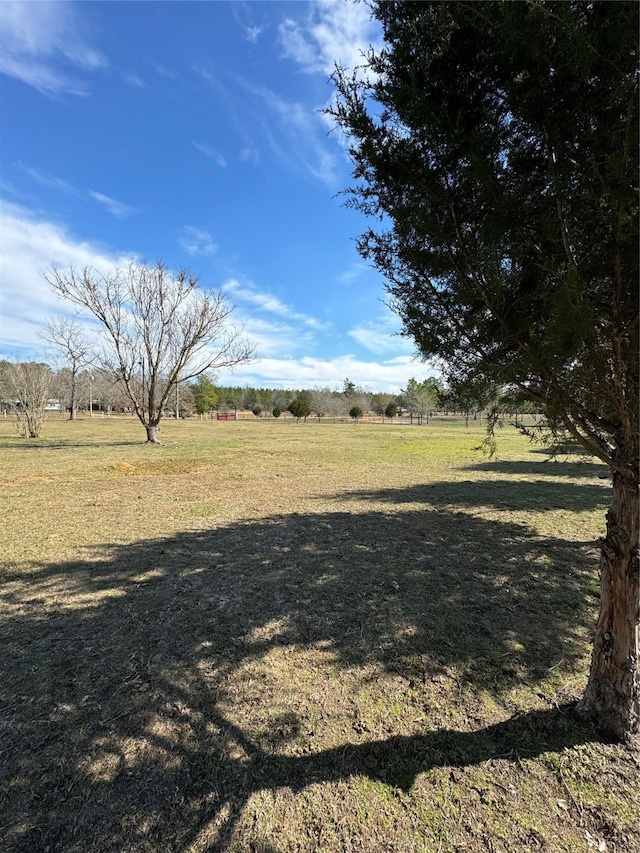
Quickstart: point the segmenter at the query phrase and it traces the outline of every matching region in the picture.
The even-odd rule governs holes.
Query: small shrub
[[[311,404],[309,392],[303,391],[298,394],[298,396],[289,404],[288,409],[291,414],[299,420],[303,418],[305,419],[311,412]]]
[[[390,402],[387,406],[384,412],[385,416],[389,418],[392,418],[396,417],[398,411],[396,402]]]

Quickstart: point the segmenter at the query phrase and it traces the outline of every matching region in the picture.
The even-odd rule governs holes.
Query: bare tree
[[[10,405],[18,432],[23,437],[38,438],[46,420],[46,407],[50,392],[52,373],[47,365],[34,362],[5,362],[2,365],[0,380],[2,387],[2,395]]]
[[[131,264],[128,269],[102,273],[88,267],[61,271],[54,265],[44,274],[54,292],[93,315],[101,324],[103,336],[103,351],[98,360],[103,369],[121,381],[134,411],[146,430],[148,442],[159,443],[160,419],[177,382],[184,382],[210,370],[232,367],[250,361],[254,354],[254,347],[242,334],[242,330],[228,321],[234,307],[228,303],[222,291],[200,289],[198,278],[185,269],[172,274],[160,260],[153,267]]]
[[[44,331],[40,333],[40,338],[52,346],[61,354],[68,369],[65,374],[60,374],[67,382],[70,415],[68,419],[73,420],[77,419],[78,399],[78,376],[80,369],[91,361],[92,347],[81,326],[76,320],[64,317],[52,317],[48,319]]]
[[[121,408],[126,409],[129,405],[129,403],[123,383],[111,373],[103,370],[99,367],[95,367],[90,374],[92,378],[91,383],[91,392],[88,391],[86,387],[88,379],[88,375],[84,374],[84,390],[87,390],[86,397],[98,398],[100,410],[109,416],[114,408]]]
[[[311,392],[311,411],[316,415],[319,420],[332,410],[333,394],[329,387],[314,387]]]

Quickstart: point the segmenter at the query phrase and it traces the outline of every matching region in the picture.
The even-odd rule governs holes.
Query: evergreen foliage
[[[335,72],[339,99],[331,113],[349,137],[357,184],[348,192],[349,204],[384,223],[360,236],[358,250],[384,274],[395,307],[423,356],[440,355],[458,380],[481,377],[498,387],[513,385],[546,407],[555,426],[563,426],[589,451],[629,478],[637,478],[638,390],[637,50],[638,8],[636,3],[497,2],[493,3],[375,2],[372,9],[384,27],[385,49],[368,55],[369,76]]]
[[[310,392],[304,390],[299,392],[297,396],[292,400],[288,407],[291,414],[299,420],[307,417],[312,412],[312,404]]]
[[[384,411],[384,415],[389,418],[393,418],[397,416],[398,411],[396,402],[391,401],[393,402],[389,402]]]
[[[218,395],[214,384],[209,377],[203,374],[197,377],[196,381],[193,383],[192,388],[196,411],[199,415],[203,415],[215,408],[218,402]]]
[[[348,138],[356,183],[348,193],[349,204],[378,222],[358,239],[359,253],[385,276],[392,303],[423,357],[440,356],[458,388],[516,389],[545,408],[550,435],[568,435],[613,470],[613,495],[601,557],[601,604],[589,682],[579,710],[620,739],[640,731],[638,503],[639,472],[638,225],[638,4],[634,2],[414,2],[375,0],[370,6],[383,28],[384,46],[367,54],[365,67],[351,73],[336,68],[337,101],[329,111]]]

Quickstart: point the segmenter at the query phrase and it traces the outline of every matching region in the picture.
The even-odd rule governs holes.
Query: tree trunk
[[[77,383],[75,370],[72,374],[71,380],[70,409],[69,420],[77,420],[77,410],[78,406],[77,399]]]
[[[640,731],[639,621],[640,617],[639,580],[640,569],[638,549],[639,523],[639,508],[638,485],[614,472],[612,503],[607,515],[607,530],[601,553],[601,596],[600,613],[596,629],[589,679],[585,693],[577,707],[577,712],[617,739],[624,741]]]
[[[159,435],[160,427],[158,424],[146,424],[145,426],[147,434],[147,443],[160,443],[159,439]]]

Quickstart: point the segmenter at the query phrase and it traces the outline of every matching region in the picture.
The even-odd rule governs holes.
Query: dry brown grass
[[[50,421],[41,441],[22,441],[0,422],[3,536],[0,833],[6,851],[264,851],[521,851],[638,850],[637,801],[640,762],[637,751],[609,744],[573,719],[569,707],[584,685],[597,600],[595,539],[601,534],[609,490],[600,465],[548,461],[513,432],[503,434],[500,461],[488,463],[474,451],[481,431],[452,423],[415,427],[344,424],[165,422],[160,447],[147,447],[142,430],[131,419],[96,419],[73,423]]]

